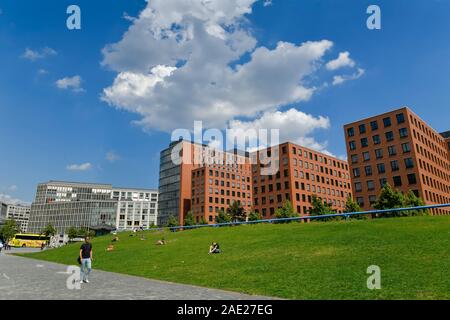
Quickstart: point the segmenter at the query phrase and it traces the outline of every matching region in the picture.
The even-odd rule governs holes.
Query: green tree
[[[179,226],[179,221],[172,215],[170,215],[167,223],[167,227],[175,227]]]
[[[195,221],[194,216],[192,212],[193,211],[188,211],[188,212],[185,217],[184,222],[184,226],[193,226],[195,225]]]
[[[426,204],[425,203],[422,198],[418,197],[410,190],[409,192],[404,195],[404,207],[412,207],[423,206]],[[429,214],[428,210],[412,210],[407,212],[409,216],[414,216],[429,215]]]
[[[216,222],[219,223],[227,223],[231,222],[231,218],[223,209],[219,210],[218,216],[216,218]]]
[[[312,215],[319,216],[323,215],[334,214],[335,213],[333,209],[332,210],[331,205],[325,202],[321,199],[315,195],[313,195],[312,198],[310,213]],[[317,221],[327,221],[332,219],[334,218],[324,218]]]
[[[241,221],[245,221],[246,219],[246,214],[244,209],[240,204],[240,203],[236,201],[232,201],[234,202],[227,208],[227,213],[230,217],[233,222]]]
[[[378,210],[401,208],[403,207],[405,202],[404,199],[404,195],[400,192],[398,190],[394,190],[387,182],[383,187],[378,198],[374,204],[373,207]],[[384,213],[379,215],[379,217],[399,217],[408,215],[407,211],[398,211],[394,212],[390,212]]]
[[[286,200],[286,201],[283,206],[284,207],[278,208],[275,212],[275,217],[278,219],[288,218],[297,217],[299,216],[299,214],[295,212],[291,203],[289,200]]]
[[[345,205],[345,212],[347,213],[358,212],[362,211],[362,210],[358,203],[349,195],[347,198]],[[367,215],[351,215],[350,218],[355,219],[367,219]]]
[[[253,211],[249,213],[248,217],[248,221],[253,221],[262,220],[262,217],[260,213],[258,212]]]
[[[0,235],[5,243],[7,244],[16,234],[20,232],[19,228],[16,223],[16,221],[12,219],[7,219],[4,224],[0,230]]]
[[[57,230],[55,229],[51,223],[49,223],[44,229],[41,233],[47,237],[52,237],[56,234]]]
[[[69,242],[73,242],[71,241],[78,236],[78,231],[74,226],[70,227],[67,231],[68,239],[69,237]]]

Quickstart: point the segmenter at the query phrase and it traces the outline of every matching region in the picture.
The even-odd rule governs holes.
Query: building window
[[[354,164],[358,162],[358,155],[351,155],[351,160],[353,165]]]
[[[365,168],[365,172],[366,176],[371,176],[372,174],[372,167],[370,166],[366,166]]]
[[[406,158],[405,160],[404,158],[406,168],[409,169],[414,167],[414,163],[412,159],[413,158]]]
[[[355,150],[356,148],[356,146],[355,141],[350,141],[349,144],[350,150]]]
[[[378,122],[376,121],[372,121],[371,123],[370,121],[371,130],[374,131],[378,129]]]
[[[404,114],[402,113],[396,115],[397,123],[400,124],[405,122]]]
[[[359,132],[360,134],[364,134],[366,132],[366,128],[365,124],[361,124],[360,126],[359,124]]]
[[[369,191],[371,191],[375,189],[374,181],[373,180],[369,180],[368,182],[367,180],[367,187]]]
[[[382,189],[386,184],[387,182],[387,179],[385,178],[380,178],[380,185]]]
[[[356,182],[355,185],[355,191],[357,192],[361,192],[362,190],[362,186],[361,182]]]
[[[399,169],[398,161],[397,160],[393,160],[392,162],[391,160],[391,170],[394,171],[398,171]]]
[[[402,146],[403,153],[407,153],[411,151],[411,148],[409,143],[403,143]]]
[[[376,201],[376,196],[374,195],[370,195],[369,198],[369,202],[372,206]]]
[[[382,149],[376,149],[375,152],[376,158],[379,159],[383,157],[383,153]]]
[[[364,198],[362,197],[357,197],[356,200],[360,207],[364,207]]]
[[[383,121],[384,127],[388,127],[391,126],[391,121],[390,117],[387,117],[383,119]]]
[[[390,156],[396,155],[396,151],[395,146],[389,146],[388,148],[388,152]]]
[[[366,138],[362,138],[361,141],[361,147],[368,147],[368,139]]]
[[[385,165],[384,163],[380,163],[378,164],[377,165],[378,173],[380,174],[385,173]]]
[[[388,141],[392,141],[394,138],[393,132],[391,131],[385,133],[386,139]]]
[[[369,161],[370,159],[370,153],[368,152],[363,152],[363,155],[364,161]]]
[[[412,174],[408,174],[407,176],[408,182],[411,186],[412,185],[417,183],[415,174],[414,173]]]
[[[394,176],[393,179],[395,188],[396,187],[402,186],[402,183],[401,176]]]
[[[359,177],[360,175],[360,169],[359,168],[355,168],[354,167],[353,172],[354,177]]]
[[[373,138],[373,143],[376,145],[381,143],[381,140],[379,135],[375,135],[371,138]]]
[[[399,130],[399,134],[401,138],[404,138],[408,136],[407,128],[400,128]]]

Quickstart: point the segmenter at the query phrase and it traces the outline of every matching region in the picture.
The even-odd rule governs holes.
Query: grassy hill
[[[181,232],[157,231],[144,232],[148,240],[140,240],[140,236],[130,237],[130,233],[122,233],[113,253],[105,251],[113,236],[100,237],[93,240],[94,256],[93,268],[132,275],[249,293],[295,299],[450,299],[450,216],[382,219],[366,221],[353,221],[253,225],[233,227],[207,228]],[[33,258],[75,265],[80,244],[72,244],[59,249],[25,255]],[[368,290],[366,284],[368,276],[366,272],[369,265],[378,265],[381,269],[381,290]],[[212,240],[220,243],[223,253],[218,255],[207,255],[208,249]],[[163,236],[167,241],[167,246],[156,246],[155,242]],[[95,282],[95,272],[91,278]]]

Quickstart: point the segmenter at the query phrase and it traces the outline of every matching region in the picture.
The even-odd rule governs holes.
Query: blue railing
[[[404,211],[423,210],[450,207],[450,203],[447,204],[428,205],[413,207],[378,210],[367,211],[346,213],[332,214],[311,216],[304,216],[287,218],[269,219],[251,221],[231,222],[227,223],[207,224],[198,225],[190,226],[183,226],[159,228],[153,228],[149,230],[155,230],[155,231],[167,229],[167,228],[172,231],[192,229],[207,227],[217,227],[249,224],[270,223],[288,222],[293,221],[311,220],[328,218],[339,217],[344,217],[347,219],[352,216],[363,215],[370,215],[387,213]]]

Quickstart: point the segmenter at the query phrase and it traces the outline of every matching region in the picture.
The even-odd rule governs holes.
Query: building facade
[[[208,164],[198,169],[192,170],[191,185],[191,210],[194,216],[195,222],[200,222],[203,216],[206,222],[211,224],[216,222],[216,218],[220,211],[226,211],[229,206],[235,201],[239,203],[247,213],[252,210],[252,200],[251,165],[248,157],[228,153],[222,156],[224,160],[223,162]],[[232,157],[227,164],[225,156]]]
[[[351,123],[344,126],[350,171],[355,198],[363,209],[371,210],[384,184],[388,183],[395,188],[405,193],[411,191],[421,198],[428,204],[450,203],[450,161],[448,143],[443,136],[439,134],[407,107],[396,110]],[[433,209],[433,214],[448,214],[450,209]]]
[[[26,205],[20,204],[11,204],[6,206],[6,219],[11,219],[15,221],[20,231],[20,232],[24,233],[28,231],[28,226],[30,215],[31,207]]]
[[[127,189],[113,188],[112,197],[113,200],[118,201],[116,219],[116,228],[119,230],[130,230],[138,228],[148,229],[149,228],[157,225],[157,220],[158,190]]]
[[[156,217],[152,216],[150,209],[150,202],[157,206],[157,200],[152,202],[154,190],[119,189],[115,190],[110,184],[100,184],[54,181],[38,184],[35,200],[32,204],[28,231],[34,233],[40,233],[48,224],[52,224],[59,233],[64,233],[69,227],[83,228],[87,229],[104,225],[111,227],[129,229],[135,226],[137,220],[140,225],[137,227],[149,227],[152,221],[156,221]],[[125,206],[125,218],[122,213],[123,206]]]
[[[3,225],[6,220],[7,210],[7,204],[0,201],[0,228]]]
[[[160,224],[164,225],[170,215],[176,216],[182,225],[186,215],[190,210],[198,224],[204,218],[206,222],[212,224],[221,210],[225,211],[235,201],[239,203],[247,213],[253,210],[260,213],[265,218],[273,217],[276,209],[282,207],[288,199],[298,213],[307,215],[311,207],[312,196],[316,195],[331,205],[336,212],[343,212],[347,197],[352,195],[348,164],[344,161],[326,155],[291,143],[285,143],[276,147],[250,154],[240,153],[235,150],[231,152],[216,151],[205,146],[183,141],[170,144],[169,148],[161,151],[159,214]],[[267,165],[267,158],[260,159],[259,154],[265,154],[275,162],[276,172],[270,173],[261,168]]]
[[[256,212],[260,213],[263,218],[273,218],[277,208],[281,208],[288,199],[291,203],[295,212],[304,216],[309,215],[313,194],[323,201],[331,205],[332,209],[339,213],[344,212],[347,198],[352,195],[351,182],[347,162],[301,146],[289,142],[262,151],[264,155],[276,162],[277,171],[272,174],[268,174],[261,171],[264,166],[261,162],[260,155],[252,154],[256,164],[252,166],[253,197],[253,207]]]

